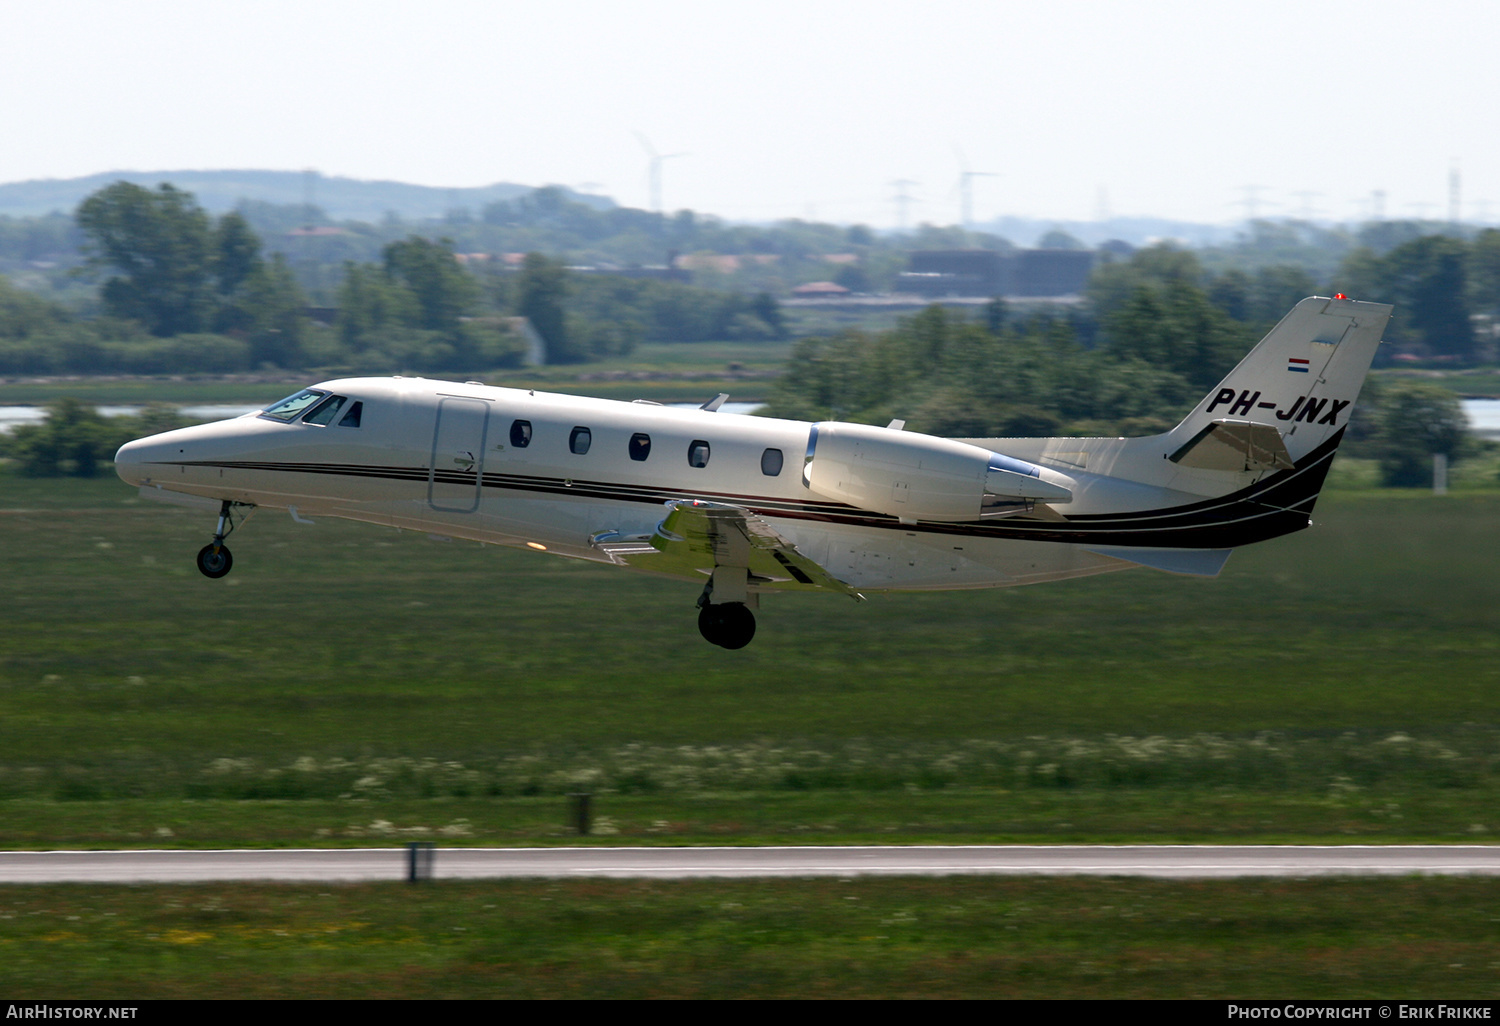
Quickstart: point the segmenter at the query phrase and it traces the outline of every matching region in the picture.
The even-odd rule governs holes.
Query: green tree
[[[6,277],[0,275],[0,338],[22,339],[48,331],[67,321],[68,317],[61,307],[27,291],[14,287]]]
[[[23,474],[35,477],[73,476],[90,477],[97,475],[101,462],[107,462],[123,439],[118,428],[112,428],[95,409],[75,398],[63,398],[50,403],[43,423],[19,425],[5,441],[5,453],[17,461]]]
[[[1380,257],[1368,247],[1356,250],[1344,261],[1339,273],[1340,287],[1349,294],[1391,303],[1396,307],[1385,337],[1391,342],[1420,348],[1430,355],[1455,357],[1466,361],[1474,358],[1476,342],[1470,318],[1470,300],[1467,274],[1471,260],[1469,249],[1462,240],[1431,234],[1399,244]]]
[[[1493,315],[1500,314],[1500,230],[1486,228],[1474,238],[1470,247],[1467,272],[1470,306],[1474,311]]]
[[[154,191],[126,182],[118,182],[91,195],[79,207],[74,218],[86,236],[90,266],[109,267],[122,273],[105,281],[101,294],[106,310],[119,317],[141,321],[151,333],[161,337],[204,330],[214,312],[214,257],[213,232],[209,217],[188,194],[164,183]]]
[[[457,262],[448,239],[437,242],[415,236],[387,245],[383,251],[384,267],[388,277],[405,285],[417,302],[419,328],[451,334],[457,330],[459,318],[469,312],[478,299],[479,289],[473,277]]]
[[[306,309],[307,301],[281,254],[277,252],[269,263],[258,262],[242,285],[244,307],[247,312],[246,334],[251,346],[251,358],[257,366],[269,364],[277,367],[288,368],[299,366],[303,358],[307,327]]]
[[[1439,453],[1454,459],[1467,436],[1467,421],[1458,397],[1443,387],[1423,383],[1403,382],[1384,390],[1379,411],[1379,426],[1376,444],[1383,482],[1392,487],[1424,487],[1432,482],[1432,457]]]
[[[1421,238],[1394,248],[1384,259],[1391,300],[1396,303],[1398,332],[1403,328],[1410,337],[1436,355],[1448,355],[1467,360],[1472,357],[1475,343],[1466,296],[1466,247],[1461,240],[1435,235]]]
[[[1207,295],[1210,301],[1232,319],[1238,321],[1246,321],[1249,317],[1252,306],[1254,285],[1247,273],[1237,268],[1233,268],[1219,275],[1211,281],[1207,289]]]
[[[213,275],[218,293],[223,297],[233,296],[261,266],[261,241],[241,214],[232,212],[220,218],[213,232]]]
[[[342,342],[351,349],[357,351],[367,348],[374,336],[388,329],[415,325],[420,317],[418,303],[413,293],[402,284],[391,279],[379,266],[349,262],[345,264],[344,276],[336,298],[338,311],[336,327]]]
[[[1256,274],[1247,320],[1273,324],[1284,316],[1301,300],[1315,294],[1316,284],[1310,274],[1303,268],[1291,265],[1279,264],[1262,267]]]
[[[514,313],[527,319],[546,344],[548,363],[569,363],[582,361],[588,355],[570,342],[567,330],[565,303],[569,291],[567,273],[563,264],[549,260],[539,252],[525,255],[514,290]]]
[[[1059,228],[1053,228],[1041,236],[1037,243],[1038,248],[1051,249],[1083,250],[1088,248],[1078,238]]]
[[[1110,353],[1120,359],[1132,359],[1176,372],[1200,389],[1207,389],[1220,380],[1254,341],[1243,326],[1233,321],[1195,285],[1185,281],[1139,285],[1126,303],[1103,319],[1103,327]]]
[[[1093,271],[1085,291],[1097,316],[1102,320],[1126,305],[1142,287],[1185,284],[1196,285],[1203,280],[1203,269],[1195,253],[1165,243],[1136,251],[1129,260],[1102,264]]]

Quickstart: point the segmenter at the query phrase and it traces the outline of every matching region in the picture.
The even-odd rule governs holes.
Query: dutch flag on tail
[[[1292,357],[1288,359],[1287,371],[1291,372],[1309,373],[1310,359]]]

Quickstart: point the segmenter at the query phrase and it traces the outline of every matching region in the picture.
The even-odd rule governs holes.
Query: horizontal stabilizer
[[[1088,550],[1097,554],[1173,573],[1208,577],[1217,576],[1231,555],[1232,549],[1186,549],[1127,547],[1097,547]]]
[[[1188,468],[1242,472],[1281,469],[1293,469],[1294,465],[1279,430],[1271,425],[1247,421],[1215,420],[1168,457],[1175,463]]]

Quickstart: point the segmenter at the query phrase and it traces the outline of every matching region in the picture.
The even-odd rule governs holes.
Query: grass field
[[[61,886],[0,888],[0,987],[11,1000],[185,998],[875,998],[879,997],[1088,998],[1493,999],[1500,954],[1492,882],[1468,879],[1172,882],[1114,879],[1047,880],[963,877],[934,880],[893,879],[717,881],[517,881],[305,887],[258,884],[156,887]]]
[[[737,401],[764,401],[774,378],[791,352],[790,342],[722,343],[644,344],[628,356],[583,365],[495,370],[485,373],[430,373],[428,377],[449,379],[475,377],[489,384],[622,400],[642,398],[663,402],[704,401],[725,390]],[[69,396],[97,404],[140,404],[155,402],[185,405],[216,404],[268,404],[313,381],[351,375],[348,369],[322,369],[254,375],[115,378],[0,379],[0,405],[34,405]]]
[[[467,845],[1062,841],[1487,842],[1500,830],[1500,495],[1483,489],[1441,498],[1368,489],[1324,496],[1311,531],[1237,552],[1220,578],[1206,581],[1138,571],[1029,589],[847,599],[769,597],[752,647],[728,653],[697,638],[691,587],[591,565],[328,520],[306,527],[264,510],[234,535],[235,573],[209,582],[191,564],[212,527],[206,516],[142,501],[116,480],[36,482],[0,476],[0,848],[372,845],[418,838]],[[955,879],[928,881],[445,883],[430,887],[0,887],[0,984],[23,996],[1490,996],[1500,956],[1490,882],[1454,880],[1174,883]],[[593,791],[598,832],[586,839],[568,833],[565,794]]]
[[[1460,395],[1471,397],[1500,397],[1500,371],[1492,367],[1481,367],[1461,370],[1410,370],[1398,368],[1385,368],[1374,372],[1377,377],[1387,381],[1398,379],[1418,380],[1442,385]]]
[[[365,843],[371,822],[436,831],[460,821],[468,844],[556,840],[565,793],[596,791],[612,839],[935,839],[1340,839],[1481,839],[1497,828],[1499,497],[1353,493],[1324,499],[1314,530],[1239,552],[1217,581],[1139,571],[1036,588],[844,599],[780,596],[765,600],[754,645],[730,654],[697,638],[691,587],[586,564],[332,521],[304,527],[267,510],[235,534],[236,572],[219,583],[200,578],[191,559],[212,526],[203,515],[142,502],[116,481],[41,483],[4,479],[0,709],[8,742],[0,756],[0,845],[149,843],[162,826],[183,843]],[[195,803],[114,830],[111,803]]]

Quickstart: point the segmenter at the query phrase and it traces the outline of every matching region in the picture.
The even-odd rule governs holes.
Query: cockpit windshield
[[[266,408],[260,416],[288,423],[294,421],[311,406],[329,393],[315,389],[305,389]]]
[[[330,395],[303,418],[303,423],[326,425],[330,424],[343,405],[347,400],[346,396]]]

